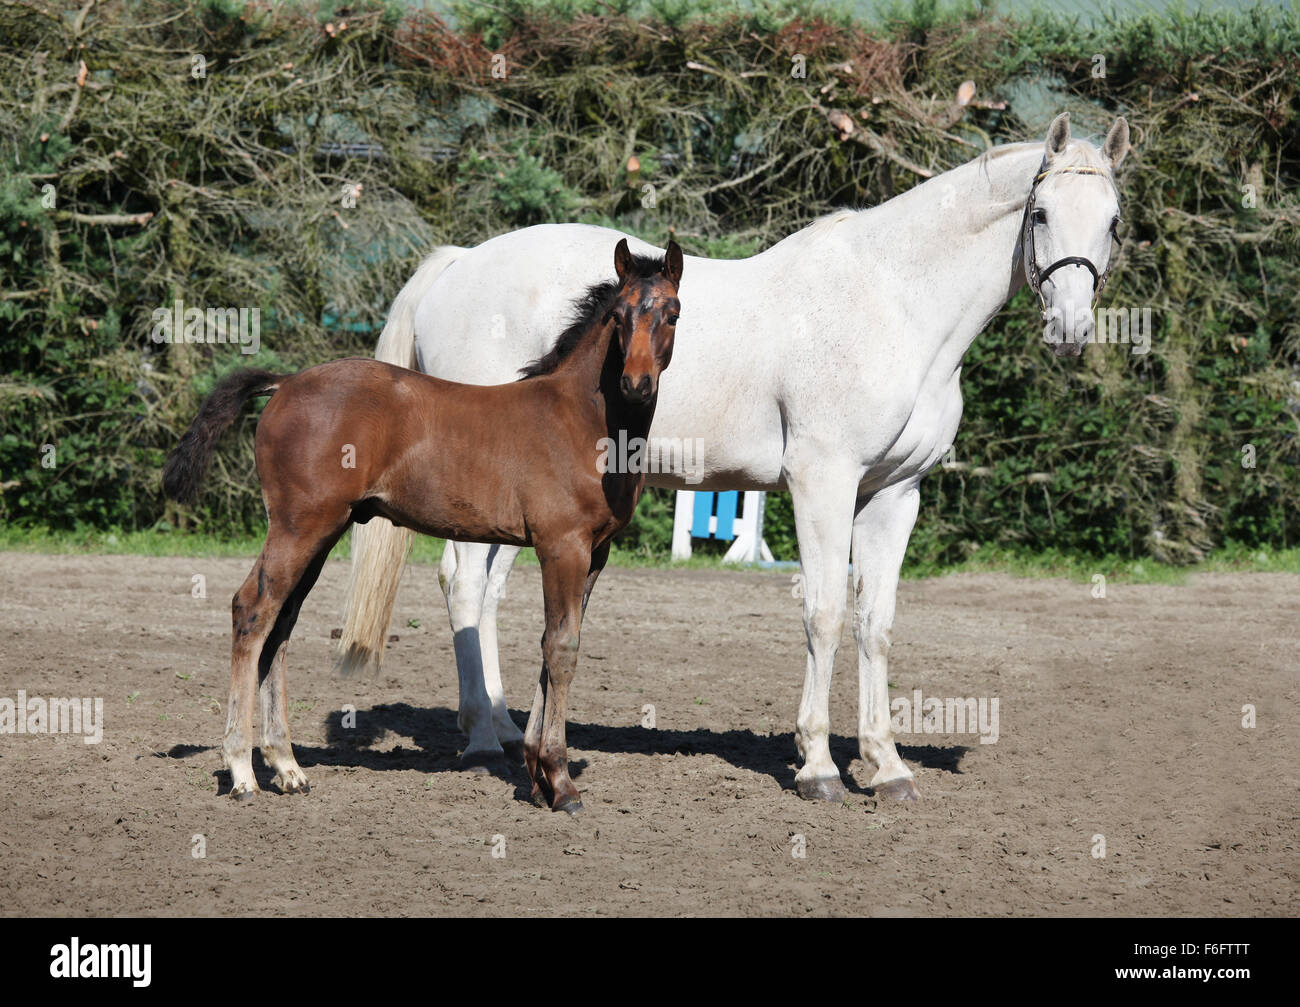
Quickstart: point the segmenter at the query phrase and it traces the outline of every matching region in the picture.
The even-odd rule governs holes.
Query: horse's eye
[[[666,320],[666,324],[673,326],[677,324],[679,316],[675,314],[669,316]]]
[[[1035,209],[1032,216],[1032,219],[1035,224],[1045,224],[1047,221],[1047,212],[1043,209]]]

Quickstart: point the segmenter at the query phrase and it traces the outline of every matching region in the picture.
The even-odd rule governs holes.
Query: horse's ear
[[[620,282],[624,282],[634,270],[633,257],[625,237],[616,246],[614,261],[617,275]]]
[[[1124,159],[1129,148],[1130,132],[1126,119],[1122,116],[1117,118],[1109,131],[1103,144],[1102,152],[1108,161],[1113,172],[1117,170]]]
[[[680,285],[683,269],[683,253],[681,248],[675,241],[670,239],[666,251],[663,271],[676,287]]]
[[[1049,166],[1053,159],[1063,153],[1070,140],[1070,134],[1069,113],[1066,111],[1061,113],[1053,120],[1047,132],[1045,147],[1046,160]]]

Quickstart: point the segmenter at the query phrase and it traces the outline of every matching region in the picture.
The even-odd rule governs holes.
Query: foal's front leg
[[[582,809],[580,794],[569,775],[566,738],[567,692],[576,670],[582,616],[589,579],[592,584],[600,569],[594,568],[592,552],[582,545],[569,543],[559,548],[537,547],[542,570],[546,623],[542,644],[543,670],[524,739],[525,759],[533,784],[534,800],[548,796],[552,809],[576,813]]]

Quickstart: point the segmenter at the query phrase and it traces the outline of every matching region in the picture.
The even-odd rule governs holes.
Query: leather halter
[[[1041,270],[1038,265],[1033,234],[1034,223],[1033,218],[1037,187],[1042,180],[1052,174],[1073,173],[1077,174],[1098,175],[1109,178],[1109,173],[1099,168],[1083,166],[1062,168],[1053,173],[1040,165],[1040,171],[1034,178],[1022,218],[1021,246],[1027,283],[1037,296],[1042,316],[1046,321],[1048,317],[1047,307],[1040,285],[1057,269],[1071,265],[1081,265],[1088,269],[1093,278],[1093,306],[1097,302],[1104,287],[1114,262],[1120,241],[1113,224],[1111,230],[1113,245],[1105,270],[1099,271],[1090,260],[1082,256],[1071,256],[1060,258]]]

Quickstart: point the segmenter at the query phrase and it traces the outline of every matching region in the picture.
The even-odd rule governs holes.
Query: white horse
[[[1075,356],[1093,335],[1092,305],[1109,269],[1119,208],[1114,173],[1128,150],[1128,125],[1117,118],[1100,149],[1070,136],[1067,113],[1052,122],[1044,142],[1000,146],[873,209],[832,213],[748,260],[691,259],[685,269],[674,363],[660,390],[651,436],[663,445],[703,439],[703,490],[789,490],[792,495],[803,580],[803,616],[808,653],[795,737],[802,764],[795,778],[800,797],[839,800],[845,791],[829,750],[829,688],[845,614],[850,557],[860,684],[859,752],[876,769],[870,787],[901,800],[920,796],[891,733],[887,666],[899,571],[918,510],[918,482],[952,445],[963,409],[959,381],[964,353],[988,323],[1027,279],[1038,294],[1055,352]],[[605,228],[569,224],[535,226],[494,238],[472,249],[441,247],[428,258],[398,295],[378,344],[377,358],[464,383],[510,382],[523,365],[547,352],[579,293],[607,275],[611,249],[623,235]],[[518,549],[456,542],[445,551],[440,573],[451,620],[460,679],[460,726],[470,737],[461,763],[468,767],[519,758],[521,735],[507,711],[498,665],[495,613]],[[343,646],[354,662],[379,659],[410,535],[379,518],[353,532],[353,569]],[[665,471],[649,475],[651,485],[681,487],[701,470]],[[634,252],[659,255],[659,250],[630,238]]]

